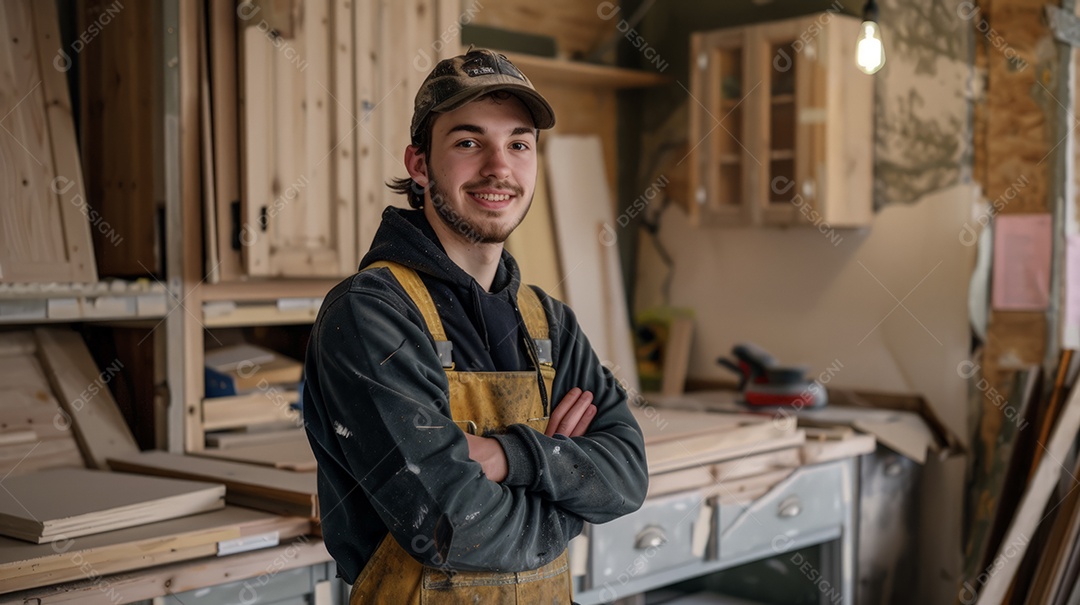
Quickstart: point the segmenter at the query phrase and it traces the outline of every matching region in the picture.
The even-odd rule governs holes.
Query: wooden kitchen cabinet
[[[868,224],[872,215],[873,78],[857,70],[853,57],[859,19],[832,12],[788,20],[698,33],[692,36],[690,123],[692,215],[698,225],[719,225],[860,227]]]

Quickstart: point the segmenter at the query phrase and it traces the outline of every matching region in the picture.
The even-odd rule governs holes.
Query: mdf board
[[[12,0],[0,3],[0,117],[0,200],[0,282],[94,282],[97,278],[86,200],[65,75],[53,66],[61,50],[56,9],[53,1]]]
[[[320,277],[346,275],[354,270],[353,250],[342,247],[352,242],[351,236],[343,240],[337,226],[343,221],[350,225],[355,195],[348,178],[334,179],[335,167],[341,167],[337,157],[353,149],[351,124],[338,135],[334,122],[339,91],[352,88],[351,69],[332,70],[331,49],[338,28],[331,26],[331,0],[308,0],[302,3],[302,16],[293,38],[286,39],[255,22],[241,28],[242,50],[243,179],[241,240],[246,274],[253,276],[297,277]]]
[[[576,314],[579,323],[601,361],[611,369],[629,391],[639,392],[636,361],[631,336],[631,328],[617,246],[617,234],[611,193],[605,181],[595,177],[606,173],[600,139],[595,136],[553,136],[547,142],[546,155],[552,205],[560,257],[563,263],[562,272],[566,301]]]
[[[37,543],[46,543],[166,520],[217,509],[224,507],[224,485],[83,469],[55,469],[30,474],[8,480],[0,497],[0,534]],[[70,498],[70,494],[79,494],[79,498]]]
[[[94,468],[107,469],[106,459],[111,456],[137,453],[139,449],[109,390],[108,382],[113,374],[99,370],[80,335],[70,330],[54,329],[39,329],[35,331],[38,341],[39,355],[54,390],[67,415],[67,420],[74,427],[76,437],[89,465]]]
[[[144,276],[149,272],[161,272],[154,188],[155,169],[154,128],[156,96],[154,82],[155,55],[151,51],[155,36],[153,3],[125,3],[114,0],[80,0],[76,4],[78,32],[98,31],[97,35],[76,54],[71,47],[63,49],[78,62],[81,154],[84,170],[87,201],[100,216],[92,231],[96,259],[100,273],[110,275]]]

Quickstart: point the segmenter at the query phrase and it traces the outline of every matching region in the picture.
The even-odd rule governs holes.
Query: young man
[[[353,584],[351,603],[570,603],[571,589],[565,548],[586,521],[600,524],[639,509],[648,487],[643,438],[626,402],[627,396],[594,353],[568,307],[520,281],[518,267],[502,244],[527,213],[536,184],[538,132],[555,124],[552,109],[524,75],[503,56],[486,50],[474,50],[436,65],[417,93],[405,163],[410,179],[396,180],[392,188],[407,195],[412,211],[389,206],[359,273],[336,286],[326,297],[308,344],[303,415],[316,457],[323,536],[342,577]]]

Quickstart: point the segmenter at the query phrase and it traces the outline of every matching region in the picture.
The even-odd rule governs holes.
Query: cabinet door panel
[[[241,244],[246,274],[254,276],[303,277],[345,275],[355,270],[354,235],[339,230],[340,225],[352,225],[355,206],[355,188],[349,179],[334,179],[334,171],[354,148],[355,132],[351,111],[338,111],[342,97],[348,102],[352,88],[352,57],[332,57],[331,48],[336,35],[347,34],[338,28],[332,34],[331,21],[333,11],[349,10],[347,5],[326,0],[304,0],[298,9],[303,12],[289,38],[270,29],[257,15],[241,32],[242,46],[243,187]],[[348,20],[351,15],[333,15]],[[345,67],[334,62],[347,61]]]

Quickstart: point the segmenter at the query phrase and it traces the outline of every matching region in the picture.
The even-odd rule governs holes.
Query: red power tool
[[[732,351],[735,361],[722,357],[717,360],[719,364],[740,375],[739,387],[745,404],[757,407],[791,406],[799,408],[809,407],[814,408],[827,404],[827,394],[823,384],[805,377],[807,368],[799,366],[785,367],[778,366],[772,356],[757,346],[745,343],[736,345]]]

